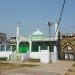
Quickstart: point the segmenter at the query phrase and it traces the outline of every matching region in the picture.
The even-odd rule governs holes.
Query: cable
[[[64,0],[61,11],[57,24],[58,24],[57,27],[55,34],[56,35],[57,30],[58,30],[61,19],[63,12],[66,1],[67,0]]]

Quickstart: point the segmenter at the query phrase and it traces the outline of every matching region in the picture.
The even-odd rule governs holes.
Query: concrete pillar
[[[1,43],[0,45],[0,51],[1,49]]]
[[[41,52],[40,47],[39,45],[39,52]]]
[[[47,50],[49,50],[49,46],[48,45]]]
[[[52,60],[51,58],[50,60],[51,56],[50,58],[51,54],[50,56],[51,52],[50,54],[49,49],[51,47],[47,46],[47,49],[49,53],[49,63],[51,59]]]
[[[5,53],[6,51],[6,45],[4,45],[5,47]]]
[[[30,40],[29,44],[30,48],[30,52],[31,54],[32,46],[32,34],[30,32]]]
[[[65,53],[65,60],[68,58],[66,52]]]
[[[54,45],[54,53],[57,53],[57,47],[58,46]]]
[[[32,41],[30,39],[30,51],[31,53],[32,45]]]
[[[18,54],[19,50],[19,42],[17,40],[17,51],[16,51]]]
[[[12,45],[11,47],[11,53],[12,51]]]

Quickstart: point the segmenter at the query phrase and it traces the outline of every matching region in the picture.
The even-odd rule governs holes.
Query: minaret
[[[18,22],[17,25],[16,36],[17,46],[16,50],[17,48],[17,52],[19,52],[19,42],[20,36],[19,32],[21,31],[19,31],[20,27],[19,29],[20,24]]]
[[[58,39],[58,24],[56,22],[55,27],[55,39]]]
[[[52,62],[56,62],[58,59],[57,46],[55,42],[54,47],[54,49]],[[58,39],[58,24],[56,22],[55,27],[55,39],[59,40]]]

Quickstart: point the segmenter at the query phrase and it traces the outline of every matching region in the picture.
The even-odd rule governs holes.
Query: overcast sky
[[[0,32],[4,32],[5,33],[9,36],[11,35],[15,35],[16,33],[16,26],[17,22],[20,22],[21,34],[24,35],[28,35],[34,31],[36,31],[37,28],[40,28],[41,31],[47,35],[48,35],[48,27],[47,22],[50,21],[54,23],[56,22],[60,14],[61,9],[63,1],[64,0],[0,0]],[[64,33],[75,32],[75,0],[66,0],[66,4],[64,9],[62,18],[60,26],[61,32]]]

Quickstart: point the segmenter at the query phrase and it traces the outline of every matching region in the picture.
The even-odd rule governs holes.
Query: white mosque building
[[[17,60],[24,61],[28,59],[40,59],[40,62],[45,63],[49,63],[51,61],[52,62],[56,62],[58,59],[57,42],[58,38],[58,33],[57,24],[55,24],[55,37],[51,38],[48,37],[47,39],[45,36],[45,34],[38,29],[34,32],[28,37],[22,36],[20,34],[20,29],[19,25],[17,25],[16,40],[16,50],[14,51],[12,51],[12,47],[11,45],[11,50],[9,51],[1,51],[0,53],[0,57],[7,57],[9,61],[10,60]]]

